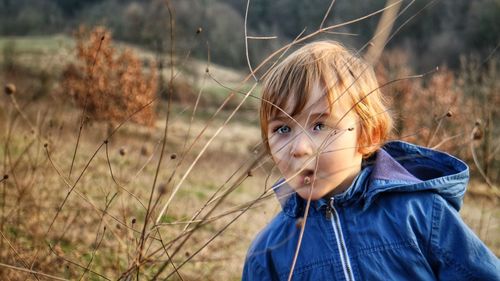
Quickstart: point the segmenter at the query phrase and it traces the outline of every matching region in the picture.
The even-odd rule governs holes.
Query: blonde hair
[[[262,137],[269,153],[268,138],[267,134],[269,121],[275,117],[286,108],[291,109],[287,113],[292,117],[303,110],[312,92],[312,87],[318,83],[324,88],[330,105],[330,110],[334,110],[332,105],[342,96],[349,95],[352,108],[359,118],[360,128],[358,139],[359,148],[364,157],[367,157],[380,148],[387,139],[392,127],[392,120],[386,106],[372,67],[360,58],[350,52],[336,41],[318,41],[306,45],[297,50],[272,69],[265,77],[262,92],[262,100],[260,110],[260,120]]]

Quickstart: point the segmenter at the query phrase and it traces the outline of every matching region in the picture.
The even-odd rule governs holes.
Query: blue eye
[[[316,123],[313,128],[314,131],[320,131],[325,129],[326,127],[327,126],[323,123]]]
[[[283,125],[274,130],[274,132],[275,132],[279,134],[285,134],[290,133],[291,129],[290,127],[286,125]]]

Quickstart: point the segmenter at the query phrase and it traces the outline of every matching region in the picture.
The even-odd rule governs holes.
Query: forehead
[[[349,105],[346,98],[347,94],[346,93],[342,94],[334,93],[334,89],[329,89],[319,82],[312,83],[308,89],[303,89],[301,93],[291,92],[286,95],[288,98],[281,98],[269,115],[269,120],[287,118],[290,116],[295,117],[305,115],[330,113],[334,115],[342,114]]]
[[[330,104],[327,92],[325,90],[319,83],[315,83],[308,89],[304,89],[306,92],[300,95],[292,93],[290,93],[289,98],[284,100],[280,106],[288,115],[293,116],[315,112],[324,112],[330,110]],[[278,111],[275,115],[280,116],[285,115],[282,111]]]

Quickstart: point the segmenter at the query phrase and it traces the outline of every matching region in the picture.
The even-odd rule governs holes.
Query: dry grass
[[[487,184],[476,181],[474,181],[469,184],[468,192],[465,197],[463,207],[460,213],[462,217],[467,224],[482,241],[498,256],[500,256],[500,234],[500,212],[499,197],[491,194],[490,188]]]
[[[90,270],[114,280],[128,268],[136,255],[141,227],[144,221],[145,207],[157,164],[162,127],[159,121],[154,129],[126,123],[108,142],[108,156],[116,182],[112,179],[104,147],[100,150],[83,175],[60,212],[57,211],[70,188],[65,182],[74,183],[89,159],[106,135],[106,127],[97,123],[84,129],[72,176],[67,178],[76,137],[75,125],[78,121],[79,111],[67,106],[54,106],[49,100],[31,104],[24,109],[27,116],[36,127],[36,134],[31,134],[31,128],[17,114],[4,95],[1,106],[10,109],[3,114],[0,156],[9,179],[2,182],[2,195],[5,199],[2,209],[2,262],[39,271],[68,279],[80,278],[91,259]],[[166,242],[180,234],[184,225],[218,188],[253,154],[250,149],[259,141],[259,128],[237,122],[229,125],[212,144],[191,173],[162,222],[172,225],[161,226],[161,236]],[[180,271],[185,281],[200,278],[212,280],[230,280],[239,278],[246,249],[257,230],[263,227],[277,209],[273,201],[267,200],[252,208],[227,230],[197,255]],[[190,116],[174,114],[169,126],[170,132],[165,155],[167,159],[160,170],[158,189],[166,188],[167,196],[172,187],[167,182],[175,166],[180,163]],[[239,186],[210,217],[216,217],[229,211],[236,210],[259,195],[264,188],[265,171],[257,169],[252,177]],[[174,259],[174,263],[179,263],[192,254],[239,212],[236,212],[210,222],[197,231]],[[177,180],[201,148],[196,144],[178,169],[173,181]],[[0,268],[2,275],[16,279],[30,276],[15,270]],[[192,126],[188,145],[203,128],[204,120],[197,120]],[[147,277],[151,266],[158,263],[155,258],[167,259],[162,252],[145,265],[142,274]],[[216,119],[198,143],[203,144],[218,125]],[[100,280],[99,276],[88,271],[87,278]],[[156,249],[160,244],[154,241],[146,246]],[[49,232],[49,227],[56,214],[58,214]],[[46,152],[43,139],[48,143]]]

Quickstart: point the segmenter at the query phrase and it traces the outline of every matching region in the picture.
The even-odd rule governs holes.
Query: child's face
[[[267,134],[272,157],[280,171],[287,180],[289,184],[302,198],[307,199],[311,193],[311,199],[315,200],[341,193],[349,187],[353,180],[359,172],[361,167],[362,155],[359,151],[357,139],[359,132],[356,115],[353,111],[347,113],[351,106],[346,94],[333,104],[333,110],[330,110],[328,99],[320,85],[315,85],[305,106],[301,113],[293,117],[295,121],[281,113],[269,121]],[[289,108],[285,108],[286,113],[290,112]]]

